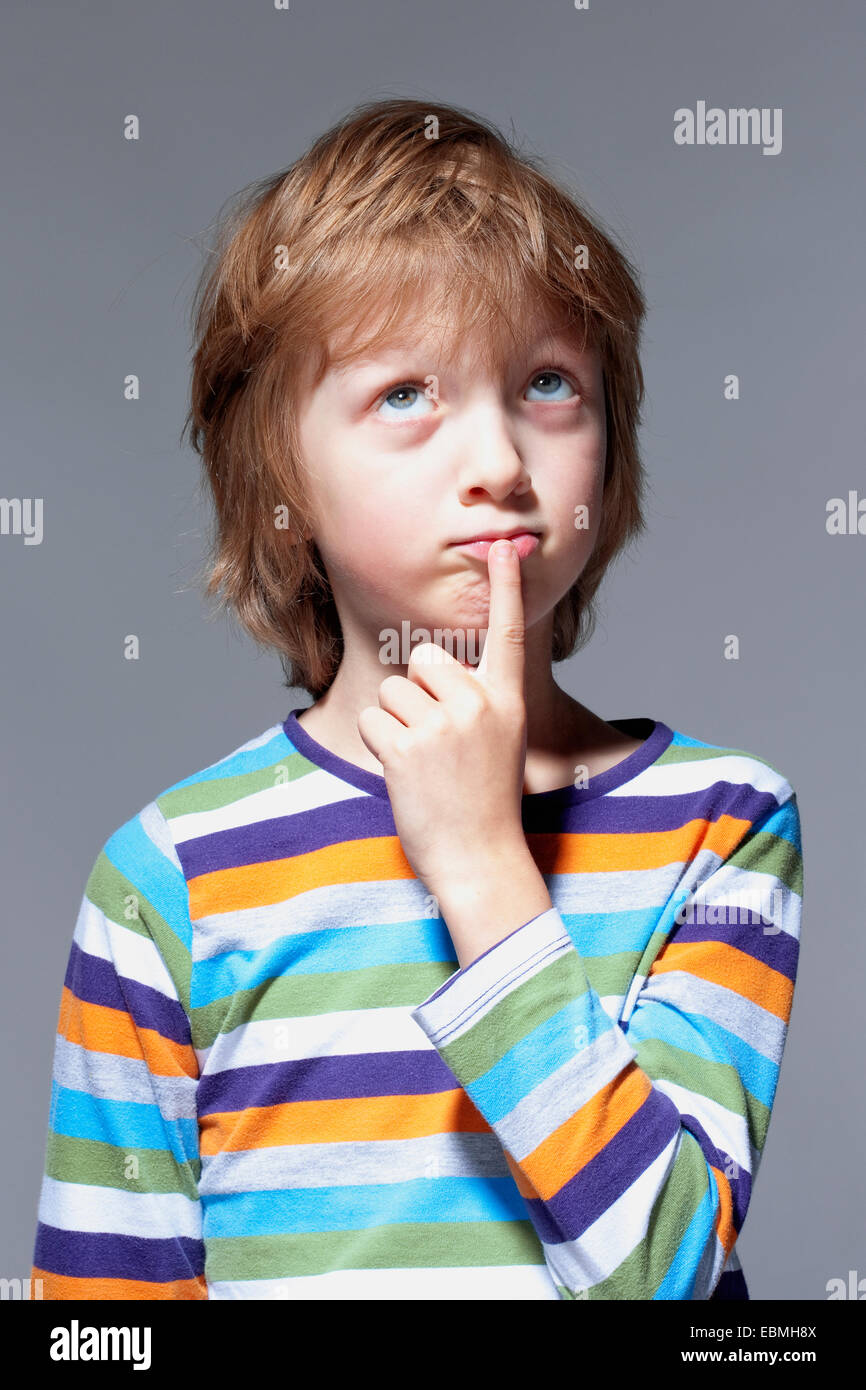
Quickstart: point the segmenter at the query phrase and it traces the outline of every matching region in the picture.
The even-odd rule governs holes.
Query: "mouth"
[[[490,547],[497,539],[510,539],[514,545],[521,561],[529,557],[540,545],[540,532],[520,531],[507,534],[491,534],[461,542],[455,542],[452,546],[478,558],[486,561]]]

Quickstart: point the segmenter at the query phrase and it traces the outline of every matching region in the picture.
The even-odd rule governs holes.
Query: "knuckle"
[[[384,678],[379,687],[378,692],[380,699],[384,696],[387,699],[391,695],[395,693],[401,678],[393,674]]]
[[[460,701],[459,712],[466,721],[475,722],[484,717],[490,707],[480,691],[474,691],[466,694]]]
[[[413,750],[414,744],[412,733],[408,728],[403,731],[395,734],[392,740],[391,749],[393,755],[398,759],[404,761],[409,757]]]
[[[431,641],[424,641],[415,645],[410,652],[408,665],[416,667],[423,666],[430,664],[435,660],[435,644]]]

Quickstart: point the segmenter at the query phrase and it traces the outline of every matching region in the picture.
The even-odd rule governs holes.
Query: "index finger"
[[[490,601],[487,634],[483,651],[476,671],[498,688],[513,687],[522,695],[523,691],[525,652],[525,626],[520,559],[513,543],[509,541],[496,541],[488,551],[488,570],[490,582]]]

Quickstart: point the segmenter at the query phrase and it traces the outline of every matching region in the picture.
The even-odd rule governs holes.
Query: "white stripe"
[[[340,1011],[316,1015],[244,1022],[228,1033],[219,1034],[209,1047],[195,1049],[201,1075],[234,1069],[323,1056],[359,1055],[371,1053],[436,1051],[435,1046],[412,1016],[411,1005],[382,1008]],[[599,1001],[611,1022],[616,1022],[622,1003],[622,996],[604,996]]]
[[[525,1266],[490,1266],[339,1270],[318,1275],[271,1279],[214,1282],[209,1285],[209,1298],[216,1300],[258,1299],[263,1300],[381,1300],[385,1301],[450,1300],[471,1301],[560,1300],[545,1264]]]
[[[150,937],[115,923],[85,895],[82,900],[73,937],[80,949],[91,955],[113,963],[118,974],[159,991],[171,1000],[178,1001],[178,995],[164,960],[155,943]]]
[[[755,1157],[749,1134],[747,1119],[716,1102],[668,1079],[655,1079],[653,1083],[654,1089],[664,1092],[673,1102],[681,1116],[691,1114],[699,1121],[713,1143],[732,1157],[739,1166],[753,1178]],[[699,1142],[696,1136],[692,1135],[695,1142]]]
[[[423,1178],[428,1181],[452,1177],[488,1179],[512,1179],[501,1145],[492,1132],[474,1134],[440,1132],[402,1140],[336,1141],[329,1143],[300,1143],[245,1150],[224,1150],[214,1155],[202,1155],[199,1193],[203,1198],[215,1194],[328,1187],[361,1187],[365,1184],[404,1183]]]
[[[734,1034],[759,1054],[779,1065],[786,1036],[786,1023],[777,1015],[739,994],[734,988],[712,982],[686,971],[664,971],[659,974],[647,977],[646,986],[637,1004],[638,1011],[642,1003],[657,1002],[686,1014],[703,1016]],[[718,1057],[714,1052],[714,1060],[727,1060]]]
[[[244,754],[257,750],[273,740],[279,740],[285,747],[285,734],[282,724],[278,722],[271,726],[260,734],[244,742],[228,754],[199,770],[187,778],[181,779],[159,794],[160,797],[176,790],[194,785],[198,781],[205,780],[205,774],[212,773],[222,768],[227,768],[228,764]],[[237,775],[226,772],[226,776]],[[207,780],[220,780],[216,778],[208,778]]]
[[[309,888],[273,902],[227,912],[217,912],[197,917],[194,924],[193,957],[195,962],[215,957],[233,950],[260,950],[297,934],[360,927],[373,931],[379,926],[410,923],[428,918],[434,921],[438,918],[435,900],[418,879],[388,879],[323,885]],[[262,873],[267,865],[258,867]]]
[[[230,1032],[218,1035],[210,1047],[196,1049],[201,1072],[213,1073],[231,1069],[321,1056],[357,1055],[369,1052],[434,1051],[433,1045],[412,1017],[409,1005],[383,1008],[343,1011],[284,1019],[258,1020],[240,1024]]]
[[[708,909],[717,904],[721,908],[722,926],[728,913],[733,926],[752,925],[757,934],[778,935],[783,931],[794,940],[799,940],[802,898],[773,873],[756,869],[752,870],[722,860],[709,878],[697,883],[690,871],[688,883],[684,879],[680,886],[689,893],[676,912],[688,913],[690,903],[695,925],[701,925],[701,909],[706,914]],[[761,913],[767,920],[767,928],[757,920],[739,923],[739,906]],[[674,915],[674,927],[693,925],[688,919],[681,924]]]
[[[660,913],[681,881],[685,861],[674,860],[658,867],[632,870],[623,869],[594,871],[582,869],[578,873],[571,870],[543,875],[555,906],[563,915],[596,917],[621,912],[638,913],[642,911]],[[707,866],[707,873],[721,861],[717,854]],[[602,921],[599,930],[599,944],[603,946],[605,925]],[[580,835],[577,831],[573,839],[579,843]]]
[[[317,769],[259,791],[234,797],[225,805],[206,810],[178,815],[171,820],[172,833],[178,843],[272,819],[291,816],[352,799],[369,797],[369,793],[342,781],[326,771]],[[287,760],[294,755],[287,750],[284,761],[275,763],[272,770],[276,778],[281,767],[288,766]],[[287,839],[287,855],[292,851]]]
[[[99,1099],[146,1104],[158,1107],[164,1120],[197,1119],[196,1094],[196,1079],[185,1074],[165,1076],[152,1073],[144,1060],[94,1050],[72,1042],[58,1033],[56,1042],[53,1077],[57,1084],[71,1090],[84,1092]]]
[[[146,834],[156,848],[173,866],[182,877],[183,871],[169,826],[163,814],[155,802],[150,802],[139,814],[139,821]]]
[[[614,1024],[591,1044],[571,1054],[565,1062],[536,1086],[506,1115],[497,1122],[496,1131],[506,1149],[520,1162],[591,1100],[635,1059],[635,1052],[618,1026]]]
[[[718,782],[724,782],[753,788],[759,793],[770,793],[781,804],[792,795],[791,785],[781,773],[759,759],[746,753],[723,753],[718,756],[701,756],[701,748],[695,749],[697,756],[693,759],[688,759],[689,747],[682,748],[686,761],[665,764],[654,763],[623,785],[609,789],[607,797],[655,796],[664,797],[677,796],[704,790]],[[675,755],[679,750],[676,746],[671,750]]]
[[[161,1239],[183,1236],[201,1240],[201,1205],[182,1194],[164,1193],[156,1194],[125,1191],[121,1189],[59,1181],[44,1175],[38,1211],[41,1222],[69,1231],[96,1232]]]
[[[725,1265],[726,1272],[736,1272],[743,1269],[739,1258],[737,1245],[735,1245],[729,1255]]]

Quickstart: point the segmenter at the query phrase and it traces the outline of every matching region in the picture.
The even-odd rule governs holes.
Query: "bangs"
[[[456,166],[449,179],[431,178],[426,197],[418,185],[418,171],[413,169],[411,190],[392,185],[379,188],[375,205],[341,211],[338,235],[329,226],[317,240],[313,264],[304,268],[297,285],[296,311],[309,330],[303,347],[317,382],[330,366],[338,368],[419,335],[435,337],[446,360],[471,343],[479,361],[492,373],[503,369],[509,357],[527,347],[542,331],[565,332],[581,347],[594,340],[605,312],[595,288],[595,272],[574,268],[574,249],[587,235],[580,218],[546,216],[530,197],[522,204],[499,168],[485,170],[489,182],[482,187],[467,181],[467,170]]]
[[[446,258],[425,248],[400,246],[376,257],[374,267],[359,274],[355,265],[345,279],[339,276],[333,300],[323,309],[319,342],[321,373],[331,367],[340,368],[382,351],[407,345],[410,340],[429,336],[437,343],[442,361],[449,362],[469,346],[476,361],[491,373],[503,373],[510,358],[525,351],[541,332],[567,332],[583,347],[587,337],[587,322],[568,298],[558,296],[528,267],[521,276],[495,274],[488,263],[468,263],[465,257]]]

